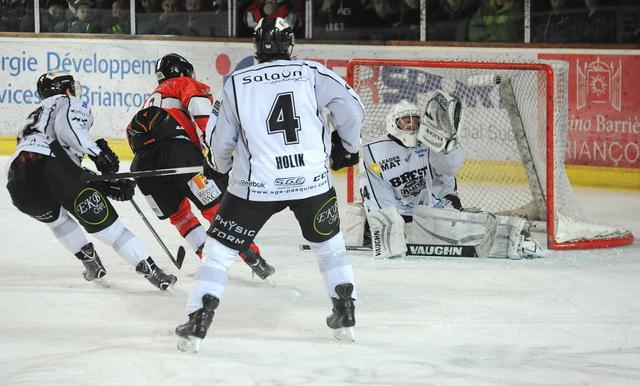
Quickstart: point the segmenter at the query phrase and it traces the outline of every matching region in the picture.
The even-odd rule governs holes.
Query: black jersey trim
[[[243,138],[243,142],[244,142],[247,149],[249,166],[248,169],[247,181],[251,181],[252,167],[252,162],[251,164],[252,155],[249,147],[248,140],[244,132],[244,126],[242,125],[238,104],[236,89],[235,77],[231,77],[233,92],[234,104],[236,111],[236,116],[238,120],[239,126],[239,135]],[[247,191],[246,198],[248,201],[250,198],[250,186],[246,187]],[[222,117],[218,116],[218,120]]]

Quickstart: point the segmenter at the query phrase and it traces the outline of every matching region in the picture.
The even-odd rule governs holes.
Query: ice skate
[[[341,341],[346,341],[351,342],[355,341],[354,329],[355,323],[355,309],[354,300],[351,296],[353,292],[353,284],[349,283],[340,284],[335,287],[335,290],[339,297],[339,299],[331,298],[333,305],[333,313],[327,317],[326,321],[329,328],[333,329],[333,334],[335,338]]]
[[[243,260],[252,270],[253,274],[257,275],[260,279],[265,280],[271,285],[274,286],[275,285],[270,276],[275,272],[275,268],[268,264],[260,254],[259,249],[257,245],[252,243],[248,249],[239,253],[240,256]]]
[[[197,353],[198,352],[201,340],[205,337],[219,303],[219,299],[212,295],[206,294],[202,297],[203,307],[189,314],[189,319],[186,323],[176,327],[175,333],[179,336],[179,340],[177,346],[181,351]]]
[[[75,255],[83,264],[85,268],[83,275],[85,280],[94,282],[96,284],[101,286],[108,287],[107,282],[102,279],[106,274],[106,270],[95,250],[92,243],[88,243],[77,253]]]
[[[143,275],[146,279],[163,292],[173,286],[177,280],[176,276],[167,274],[163,272],[160,268],[156,266],[155,262],[150,257],[145,260],[139,262],[135,269],[137,273]]]

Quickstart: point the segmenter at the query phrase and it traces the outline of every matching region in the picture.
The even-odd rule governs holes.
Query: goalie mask
[[[461,101],[458,97],[443,91],[434,91],[428,100],[426,108],[421,120],[420,128],[418,134],[418,140],[435,151],[448,153],[454,148],[457,143],[457,135],[462,113]]]
[[[180,55],[173,53],[164,56],[157,60],[155,69],[157,78],[159,84],[168,79],[182,76],[194,78],[195,74],[193,66],[189,61]]]
[[[48,72],[40,76],[37,82],[37,92],[41,99],[45,99],[54,95],[65,94],[68,89],[71,89],[71,94],[75,96],[77,86],[73,76],[66,72]]]
[[[416,105],[406,100],[402,100],[391,108],[386,117],[385,120],[386,129],[389,134],[399,140],[407,147],[417,147],[417,136],[420,123],[420,111]]]
[[[283,18],[278,17],[274,19],[266,18],[262,18],[256,26],[254,36],[255,53],[257,61],[261,63],[272,60],[281,59],[290,59],[295,42],[295,38],[292,29],[289,25]]]

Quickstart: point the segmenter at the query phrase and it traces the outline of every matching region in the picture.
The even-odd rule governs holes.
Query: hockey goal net
[[[463,114],[459,130],[459,139],[464,147],[465,161],[457,176],[458,190],[463,206],[480,208],[493,213],[522,216],[535,221],[546,221],[547,245],[553,249],[579,249],[609,247],[627,244],[633,242],[633,235],[625,229],[588,223],[568,179],[564,166],[564,151],[566,146],[568,125],[568,63],[561,61],[491,62],[453,61],[358,60],[351,60],[347,71],[348,81],[360,95],[366,111],[362,137],[364,144],[385,134],[384,119],[390,107],[403,99],[416,103],[422,111],[426,103],[426,95],[436,88],[458,95],[463,105]],[[353,168],[349,171],[347,199],[351,202],[359,200],[357,170]]]

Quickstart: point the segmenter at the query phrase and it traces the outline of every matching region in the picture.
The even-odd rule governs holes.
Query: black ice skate
[[[353,329],[355,325],[355,309],[354,300],[351,296],[353,292],[353,284],[349,283],[344,284],[340,284],[335,287],[335,290],[339,297],[339,299],[331,298],[333,306],[333,312],[326,320],[328,327],[334,330],[334,337],[339,340],[355,342],[355,338]]]
[[[177,346],[182,351],[195,353],[198,352],[201,340],[205,338],[206,334],[214,316],[216,309],[219,303],[219,299],[211,294],[206,294],[202,297],[203,307],[189,314],[189,319],[186,323],[176,327],[175,333],[180,337]]]
[[[88,244],[81,248],[81,250],[74,255],[84,264],[85,270],[83,273],[83,277],[88,281],[92,281],[100,279],[106,275],[106,270],[96,252],[92,243],[88,243]]]
[[[150,257],[145,260],[139,262],[135,269],[137,273],[143,275],[151,283],[162,291],[165,291],[172,286],[177,280],[176,276],[172,275],[168,275],[163,272],[160,268],[156,266],[155,262]]]
[[[239,253],[240,256],[247,265],[252,269],[253,273],[261,279],[266,280],[273,286],[274,284],[270,277],[275,272],[275,268],[268,264],[260,254],[258,246],[252,243],[249,248],[244,251]]]

